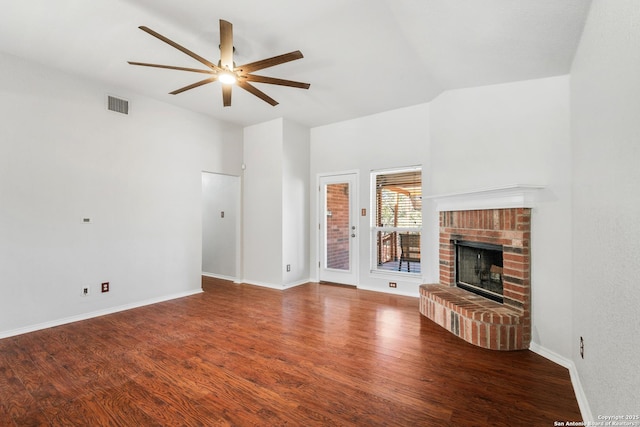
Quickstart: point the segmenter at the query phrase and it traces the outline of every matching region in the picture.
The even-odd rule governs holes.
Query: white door
[[[357,284],[357,245],[359,233],[357,227],[356,194],[356,174],[345,174],[341,175],[320,176],[320,213],[319,217],[320,241],[320,280],[330,282],[353,285]]]

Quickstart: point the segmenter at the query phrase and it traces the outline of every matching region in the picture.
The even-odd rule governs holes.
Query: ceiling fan
[[[234,84],[258,97],[273,106],[279,103],[249,82],[263,83],[308,89],[311,84],[252,74],[253,72],[295,60],[303,58],[302,54],[299,50],[238,66],[233,62],[233,31],[231,22],[220,20],[220,61],[215,64],[145,26],[139,26],[140,29],[181,51],[207,66],[207,70],[175,66],[128,61],[132,65],[178,70],[206,74],[210,75],[205,79],[173,91],[169,93],[175,95],[200,86],[216,81],[220,81],[222,88],[223,106],[231,106],[232,87]]]

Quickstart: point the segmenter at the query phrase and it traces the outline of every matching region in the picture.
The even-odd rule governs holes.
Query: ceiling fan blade
[[[128,61],[129,64],[134,65],[142,66],[159,68],[177,70],[185,71],[202,73],[209,74],[216,74],[211,70],[203,70],[191,68],[182,67],[165,65],[146,63],[136,62],[132,61]]]
[[[276,78],[271,77],[248,74],[246,77],[246,81],[279,85],[292,87],[304,89],[309,89],[310,85],[309,83],[304,83],[295,81]]]
[[[240,87],[251,93],[256,96],[273,106],[278,105],[278,102],[250,84],[245,81],[238,80],[236,84]]]
[[[220,59],[222,68],[228,68],[229,70],[233,70],[233,27],[231,23],[224,20],[220,20]]]
[[[140,26],[139,28],[144,31],[153,36],[177,49],[216,71],[222,70],[216,65],[204,58],[191,51],[156,32],[145,26]]]
[[[242,65],[235,68],[239,69],[244,73],[248,73],[270,67],[284,63],[303,58],[303,54],[299,51],[292,52],[265,59],[258,61]]]
[[[222,85],[223,105],[225,107],[231,106],[232,85],[224,84]]]
[[[175,95],[186,91],[212,82],[216,80],[217,80],[217,76],[213,76],[208,78],[192,84],[176,90],[170,92],[170,94]]]

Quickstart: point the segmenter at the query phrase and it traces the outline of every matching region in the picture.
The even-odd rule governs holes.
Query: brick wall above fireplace
[[[504,304],[516,309],[528,309],[530,305],[530,233],[531,209],[525,208],[512,208],[508,209],[491,209],[472,211],[440,212],[440,249],[439,253],[440,275],[440,284],[447,286],[455,286],[455,265],[453,241],[457,240],[498,245],[503,247],[503,288]]]

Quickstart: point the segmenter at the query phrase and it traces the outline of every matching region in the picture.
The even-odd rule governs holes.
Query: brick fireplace
[[[516,207],[505,206],[487,208],[492,202],[468,203],[468,199],[460,206],[446,203],[439,207],[439,263],[440,271],[438,284],[425,284],[420,287],[420,313],[464,340],[481,347],[496,350],[517,350],[529,348],[531,337],[531,296],[530,263],[531,211],[529,200],[520,196],[514,201],[511,197],[505,202],[501,196],[523,188],[519,186],[500,190],[497,205],[520,205]],[[485,244],[502,248],[502,266],[492,266],[492,274],[500,275],[502,288],[501,303],[458,286],[455,268],[456,264],[456,250],[454,245],[455,241],[464,241],[472,245]],[[477,205],[483,209],[472,209]],[[517,191],[522,195],[529,193]]]

